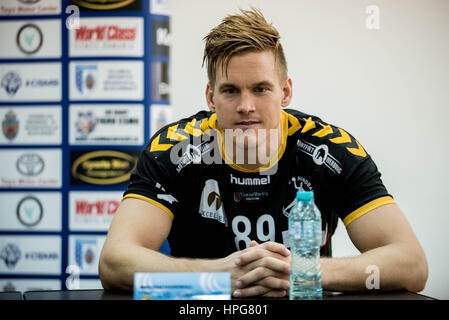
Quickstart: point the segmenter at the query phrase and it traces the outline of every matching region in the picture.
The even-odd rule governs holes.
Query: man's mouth
[[[246,121],[241,121],[236,123],[236,125],[239,129],[240,128],[244,130],[247,129],[256,128],[260,123],[259,121],[249,120],[244,120]]]

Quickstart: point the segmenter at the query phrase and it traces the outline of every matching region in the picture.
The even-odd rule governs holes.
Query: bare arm
[[[121,204],[112,222],[100,257],[99,270],[100,279],[105,289],[115,289],[132,290],[134,272],[231,272],[233,291],[235,280],[249,269],[239,269],[235,264],[239,251],[220,259],[195,259],[170,257],[160,253],[158,251],[168,235],[172,224],[172,218],[160,208],[145,201],[128,197]],[[271,243],[269,253],[275,255],[280,252],[285,254],[285,249],[281,244]]]
[[[121,204],[111,224],[101,255],[99,265],[99,275],[105,289],[117,289],[132,290],[134,272],[169,272],[214,271],[215,265],[203,260],[175,259],[158,252],[169,233],[173,219],[160,208],[145,201],[128,197]]]
[[[424,289],[428,274],[427,261],[423,250],[412,230],[405,216],[396,204],[389,204],[377,208],[369,212],[352,222],[347,228],[349,236],[356,247],[362,254],[358,256],[347,258],[321,258],[323,289],[335,291],[358,291],[367,290],[366,282],[371,270],[379,270],[380,290],[394,290],[405,289],[416,293]]]

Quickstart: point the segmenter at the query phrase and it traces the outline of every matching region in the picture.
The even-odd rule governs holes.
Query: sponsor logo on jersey
[[[312,185],[311,184],[306,178],[299,176],[295,177],[292,177],[288,182],[289,185],[293,185],[293,186],[295,190],[295,196],[297,191],[312,191],[313,189]],[[282,211],[284,216],[288,217],[289,213],[289,212],[294,205],[297,203],[296,195],[293,200],[287,207],[283,207]]]
[[[266,197],[268,196],[268,192],[234,192],[234,201],[238,203],[241,201],[246,202],[256,202],[260,201],[262,197]]]
[[[136,165],[138,157],[138,151],[134,151],[125,153],[125,151],[122,152],[109,150],[108,150],[86,152],[82,151],[72,151],[72,184],[82,184],[84,183],[98,185],[108,185],[124,183],[128,181],[131,173],[134,169]]]
[[[197,146],[190,144],[187,145],[186,150],[183,154],[179,160],[177,164],[177,171],[180,172],[183,168],[192,163],[197,164],[201,163],[202,155],[203,154],[209,151],[210,147],[210,143],[208,142],[203,142],[198,146]]]
[[[199,212],[202,217],[216,220],[221,223],[228,225],[227,219],[224,210],[217,181],[212,179],[208,179],[205,183],[201,196]]]
[[[230,181],[232,184],[243,185],[266,185],[270,184],[270,175],[265,176],[267,177],[261,178],[250,178],[234,177],[231,173],[230,177]]]
[[[322,145],[316,146],[310,143],[304,141],[298,138],[297,145],[299,150],[312,157],[314,163],[320,166],[324,164],[327,167],[332,171],[337,174],[341,174],[342,170],[342,166],[338,160],[332,156],[329,152],[328,146],[324,144]]]
[[[159,194],[158,193],[157,198],[168,202],[171,204],[174,202],[178,202],[176,198],[175,198],[171,195],[166,193],[166,190],[158,183],[156,183],[156,187],[164,192],[164,194]]]

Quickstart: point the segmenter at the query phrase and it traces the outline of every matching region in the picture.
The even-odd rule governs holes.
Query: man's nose
[[[255,109],[255,103],[251,93],[243,91],[241,93],[239,104],[237,110],[238,112],[245,113],[249,113],[254,111]]]

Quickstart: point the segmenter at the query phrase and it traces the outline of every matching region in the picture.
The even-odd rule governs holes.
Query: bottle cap
[[[297,193],[296,195],[298,200],[301,201],[311,201],[314,197],[314,192],[312,191],[297,191]]]

